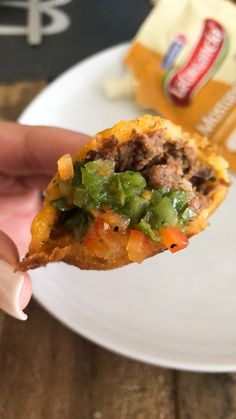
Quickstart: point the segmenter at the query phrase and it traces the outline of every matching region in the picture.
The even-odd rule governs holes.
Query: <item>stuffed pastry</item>
[[[103,270],[116,268],[134,262],[141,262],[145,259],[168,249],[173,253],[187,247],[190,237],[197,234],[208,225],[208,218],[224,199],[229,185],[226,162],[208,142],[205,137],[197,136],[193,137],[169,121],[156,116],[147,115],[130,121],[122,121],[113,127],[95,135],[87,145],[82,148],[73,156],[66,154],[58,160],[58,171],[47,187],[43,207],[34,220],[31,228],[32,238],[27,255],[20,264],[19,269],[26,270],[41,266],[53,261],[63,261],[83,269]]]

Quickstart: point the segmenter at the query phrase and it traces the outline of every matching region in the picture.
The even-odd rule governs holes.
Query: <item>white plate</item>
[[[225,202],[217,213],[212,217],[210,228],[191,240],[191,245],[188,249],[174,255],[167,252],[144,262],[141,266],[136,264],[109,272],[82,271],[62,263],[54,264],[31,272],[35,297],[52,314],[75,331],[101,345],[117,352],[142,361],[164,366],[200,371],[236,371],[236,187],[234,183]],[[20,122],[30,124],[48,124],[82,131],[92,134],[111,125],[121,119],[132,118],[140,114],[131,101],[124,100],[109,102],[104,97],[101,85],[104,79],[122,72],[121,62],[126,46],[122,45],[107,50],[94,56],[75,66],[60,77],[40,94],[26,110],[20,118]]]

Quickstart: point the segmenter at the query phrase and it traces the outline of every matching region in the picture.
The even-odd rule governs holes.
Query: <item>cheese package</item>
[[[226,0],[163,0],[159,0],[139,30],[127,55],[125,61],[132,74],[137,103],[141,108],[154,110],[162,116],[178,124],[191,133],[197,132],[209,138],[211,142],[217,143],[221,148],[225,158],[229,161],[231,169],[236,173],[236,5]]]

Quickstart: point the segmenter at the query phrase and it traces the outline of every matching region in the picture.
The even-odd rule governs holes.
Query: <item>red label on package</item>
[[[191,101],[191,99],[196,91],[200,89],[215,73],[224,60],[227,50],[227,36],[224,27],[216,21],[212,19],[205,19],[202,32],[198,41],[184,65],[178,69],[168,72],[164,81],[164,90],[169,99],[176,105],[183,106],[187,106]]]

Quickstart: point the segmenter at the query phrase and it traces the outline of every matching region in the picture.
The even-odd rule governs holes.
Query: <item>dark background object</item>
[[[10,82],[16,80],[38,79],[51,80],[75,63],[96,52],[108,47],[131,39],[151,9],[150,0],[72,0],[67,4],[53,8],[63,12],[70,18],[70,26],[65,31],[51,35],[43,35],[42,44],[36,47],[32,47],[27,44],[26,35],[0,35],[0,52],[1,56],[0,67],[0,82]],[[27,8],[4,7],[0,0],[0,30],[5,25],[25,26],[27,21]],[[42,13],[42,26],[50,24],[51,19],[47,13]],[[49,0],[41,0],[41,3],[49,4]]]

